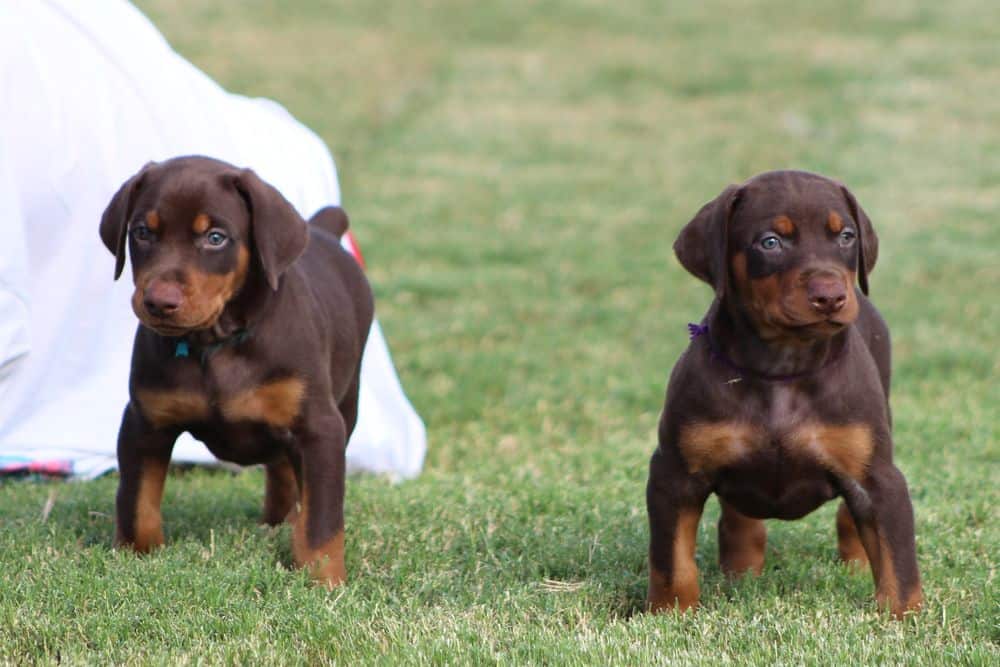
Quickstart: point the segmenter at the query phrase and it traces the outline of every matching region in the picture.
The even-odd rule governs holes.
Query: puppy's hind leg
[[[262,522],[270,526],[276,526],[286,521],[294,522],[294,510],[299,498],[298,484],[293,466],[286,456],[266,465],[266,483]]]
[[[719,552],[719,560],[722,571],[729,577],[739,577],[749,572],[760,576],[764,566],[767,531],[763,520],[748,517],[720,499],[721,515],[718,524]]]

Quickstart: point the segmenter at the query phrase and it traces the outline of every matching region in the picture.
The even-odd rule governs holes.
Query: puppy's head
[[[119,278],[125,262],[126,245],[132,261],[134,288],[132,307],[142,323],[162,335],[175,336],[212,327],[232,299],[239,294],[253,274],[259,271],[272,290],[277,290],[280,276],[304,250],[308,239],[307,224],[277,190],[260,180],[254,172],[204,157],[180,157],[161,163],[150,163],[119,188],[102,216],[100,232],[103,242],[116,257],[115,278]]]
[[[730,186],[705,206],[682,230],[673,247],[684,268],[715,287],[717,297],[742,309],[763,339],[806,340],[831,336],[856,320],[859,307],[854,285],[857,279],[865,295],[868,291],[868,277],[877,259],[877,239],[869,219],[846,187],[824,177],[794,170],[763,173],[740,186]]]

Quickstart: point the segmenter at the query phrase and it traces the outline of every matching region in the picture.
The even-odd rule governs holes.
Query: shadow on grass
[[[167,543],[189,540],[207,541],[220,532],[235,531],[258,525],[262,514],[263,492],[263,477],[250,472],[239,474],[220,468],[196,468],[186,466],[172,467],[166,482],[161,510]],[[114,532],[115,495],[118,483],[118,474],[112,473],[85,484],[57,482],[39,485],[40,511],[25,512],[24,521],[40,520],[49,526],[49,530],[61,533],[83,547],[112,547]],[[234,484],[223,484],[221,490],[218,481],[232,479]]]

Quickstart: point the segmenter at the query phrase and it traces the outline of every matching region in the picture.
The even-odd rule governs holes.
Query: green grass
[[[219,3],[208,0],[143,0],[139,2],[181,52],[232,90],[276,98],[322,135],[338,159],[347,209],[367,258],[381,318],[407,391],[429,426],[430,448],[425,474],[399,486],[370,478],[351,479],[347,499],[349,586],[330,594],[291,569],[287,528],[273,532],[256,527],[263,485],[260,472],[171,474],[163,507],[169,546],[144,559],[111,551],[114,477],[87,484],[0,484],[0,662],[151,663],[851,664],[996,664],[1000,658],[1000,596],[998,582],[1000,479],[1000,335],[1000,76],[996,9],[980,2],[749,3],[368,1]],[[836,560],[833,504],[796,523],[771,522],[766,571],[760,579],[727,584],[715,563],[717,503],[710,501],[698,535],[703,607],[694,616],[642,616],[647,538],[643,487],[667,374],[686,341],[684,324],[702,316],[711,292],[678,267],[669,248],[681,224],[727,184],[781,166],[816,170],[847,181],[868,210],[882,241],[872,294],[894,331],[896,454],[912,490],[927,605],[921,615],[894,623],[874,609],[870,576],[849,574]],[[46,522],[40,516],[51,493],[55,504]]]

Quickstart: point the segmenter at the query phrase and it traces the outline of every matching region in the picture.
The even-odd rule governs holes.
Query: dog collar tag
[[[183,357],[189,357],[189,343],[185,340],[181,340],[177,342],[175,349],[175,354],[174,356],[178,358]]]

